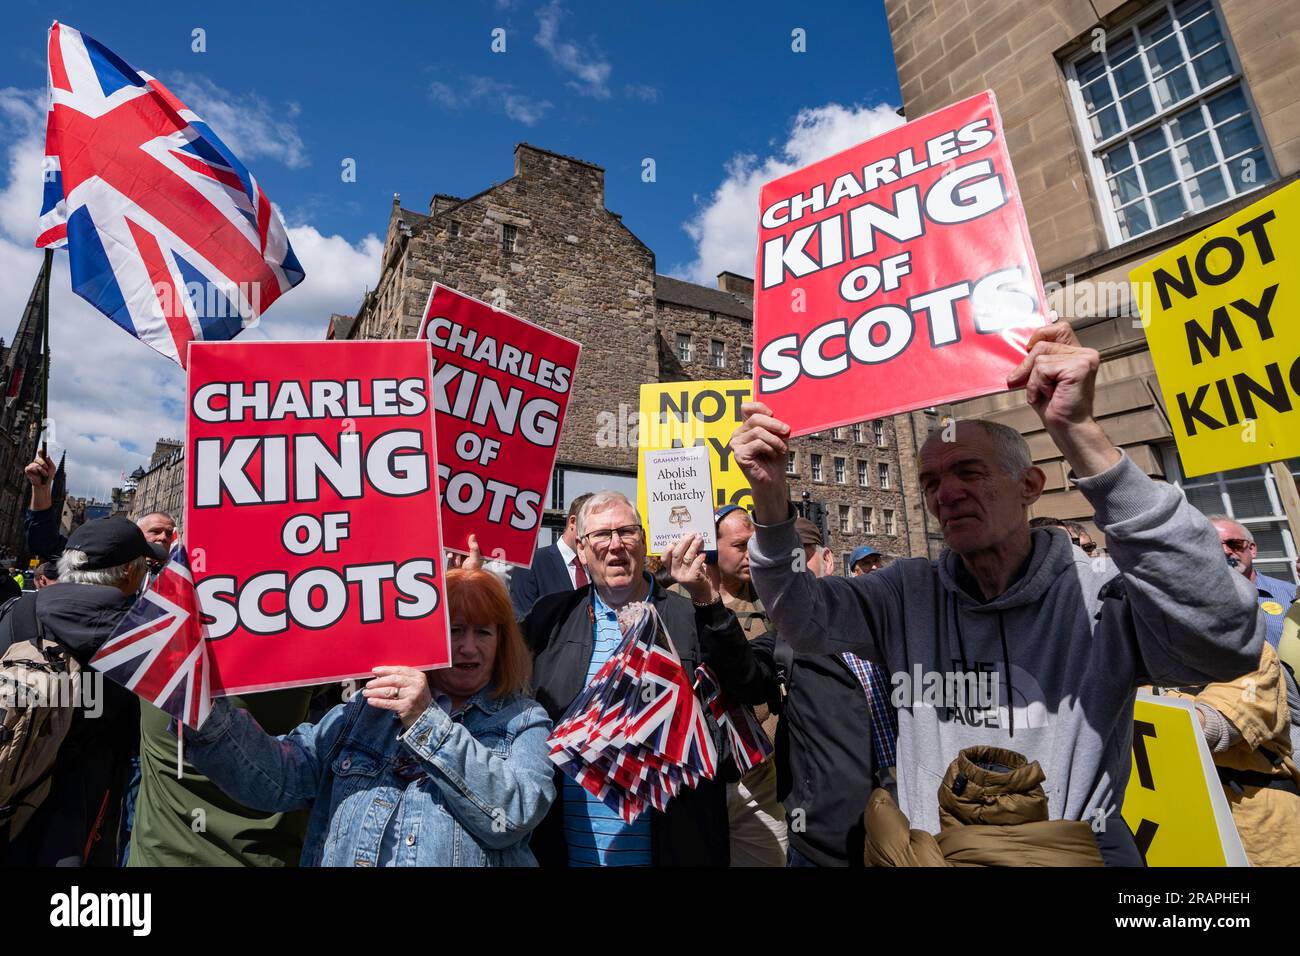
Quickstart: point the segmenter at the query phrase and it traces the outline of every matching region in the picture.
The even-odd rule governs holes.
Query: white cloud
[[[485,107],[500,109],[509,117],[530,127],[539,122],[553,105],[550,101],[536,99],[520,92],[513,84],[473,74],[460,77],[456,86],[440,81],[430,83],[429,94],[433,100],[446,108],[456,110]]]
[[[183,437],[184,375],[180,367],[118,328],[71,290],[66,253],[56,252],[51,287],[51,350],[50,415],[53,421],[52,453],[67,451],[70,493],[105,497],[122,477],[147,461],[158,437]],[[0,333],[10,342],[39,270],[42,254],[33,247],[40,204],[40,160],[43,150],[44,92],[0,89],[0,142],[8,143],[0,186]],[[306,272],[304,281],[271,306],[257,327],[243,333],[242,339],[322,339],[330,313],[354,311],[367,285],[377,279],[383,242],[372,234],[353,245],[339,235],[323,235],[307,222],[289,226],[290,241]],[[231,113],[232,125],[249,128],[240,115]],[[291,153],[269,156],[287,164]]]
[[[559,0],[553,0],[537,11],[539,28],[535,38],[536,43],[545,51],[558,69],[576,78],[567,84],[584,95],[605,100],[611,96],[608,83],[612,70],[612,65],[594,52],[582,49],[574,42],[561,40],[559,36],[559,22],[564,13]]]
[[[696,259],[687,265],[675,267],[673,272],[701,284],[714,285],[718,273],[725,270],[748,276],[753,274],[757,244],[757,226],[760,187],[765,183],[894,128],[905,121],[888,105],[846,107],[835,103],[801,110],[795,117],[787,139],[774,154],[763,159],[751,154],[736,155],[727,163],[725,179],[684,228],[696,245]]]
[[[302,168],[309,164],[307,150],[295,123],[300,111],[298,104],[290,103],[277,109],[254,93],[236,94],[217,85],[205,77],[181,74],[165,82],[174,93],[216,132],[237,157],[247,165],[258,159],[272,159],[292,168]]]
[[[626,84],[623,89],[626,96],[631,99],[636,99],[650,103],[657,102],[659,97],[659,90],[650,84]]]

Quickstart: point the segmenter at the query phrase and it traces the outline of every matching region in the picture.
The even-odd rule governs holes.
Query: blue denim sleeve
[[[285,812],[309,807],[318,796],[323,772],[346,723],[345,704],[337,705],[317,723],[303,723],[290,733],[278,737],[267,734],[247,711],[234,706],[225,698],[218,698],[200,730],[185,729],[185,757],[232,798],[253,809],[270,812]]]
[[[486,846],[497,850],[526,840],[547,813],[556,795],[547,739],[552,725],[543,708],[529,699],[509,721],[508,732],[513,733],[509,754],[503,757],[477,740],[463,724],[451,720],[442,708],[432,703],[402,737],[403,743],[421,759],[440,788],[452,814]]]

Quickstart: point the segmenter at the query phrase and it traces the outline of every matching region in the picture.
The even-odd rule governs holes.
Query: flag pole
[[[43,455],[47,452],[47,443],[45,438],[48,415],[49,341],[49,312],[50,278],[52,270],[53,249],[47,246],[44,250],[44,259],[42,271],[41,342],[40,417],[38,429],[39,452]]]

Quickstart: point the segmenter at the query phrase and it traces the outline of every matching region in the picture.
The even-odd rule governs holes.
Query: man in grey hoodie
[[[1028,527],[1028,508],[1041,494],[1045,479],[1016,430],[982,421],[963,421],[949,434],[933,434],[920,452],[919,477],[927,507],[940,522],[947,547],[938,560],[904,558],[873,574],[854,578],[822,577],[794,570],[792,555],[802,554],[785,481],[789,428],[759,403],[747,404],[730,448],[753,489],[756,532],[750,541],[752,581],[782,637],[800,652],[854,652],[889,671],[899,710],[898,770],[900,806],[915,827],[938,833],[937,791],[948,765],[966,746],[991,745],[1018,751],[1043,768],[1050,818],[1089,821],[1095,830],[1130,839],[1119,813],[1131,765],[1134,690],[1142,684],[1189,685],[1230,680],[1257,667],[1264,635],[1252,590],[1223,560],[1215,530],[1173,486],[1151,480],[1111,442],[1092,415],[1099,354],[1081,347],[1067,324],[1059,322],[1035,331],[1025,361],[1008,378],[1009,388],[1026,387],[1026,397],[1072,469],[1071,480],[1093,506],[1109,547],[1109,559],[1088,560],[1063,533]],[[996,701],[969,693],[980,673],[994,678]],[[930,695],[932,673],[966,697]]]

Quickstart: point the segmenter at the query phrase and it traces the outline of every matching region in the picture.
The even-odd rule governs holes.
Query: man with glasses
[[[1258,551],[1252,533],[1234,519],[1225,515],[1211,515],[1210,519],[1218,534],[1226,560],[1256,588],[1258,597],[1258,605],[1266,623],[1266,639],[1275,649],[1279,648],[1286,613],[1296,598],[1297,590],[1294,584],[1262,574],[1253,566]]]
[[[1047,516],[1041,516],[1030,520],[1029,525],[1030,529],[1058,527],[1066,531],[1070,537],[1073,545],[1079,548],[1087,555],[1092,556],[1098,547],[1085,527],[1080,523]]]
[[[609,490],[594,494],[577,513],[576,528],[578,552],[590,578],[589,586],[540,597],[523,622],[524,635],[534,654],[533,694],[556,723],[623,641],[616,616],[620,609],[639,600],[651,603],[659,615],[689,676],[702,662],[710,664],[725,694],[738,703],[757,703],[768,699],[768,682],[757,666],[736,617],[723,604],[718,589],[705,569],[700,536],[690,535],[664,554],[665,565],[690,598],[664,591],[645,570],[646,542],[640,515],[626,496]],[[727,865],[729,861],[728,818],[722,768],[716,778],[682,790],[663,812],[649,809],[631,825],[557,770],[557,798],[544,822],[534,833],[530,845],[541,866]],[[722,738],[710,720],[716,743]]]

